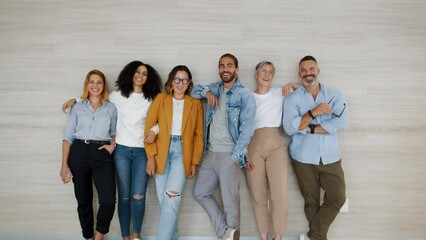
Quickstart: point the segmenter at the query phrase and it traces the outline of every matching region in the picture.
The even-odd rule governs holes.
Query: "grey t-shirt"
[[[210,125],[209,132],[210,136],[209,137],[209,150],[213,152],[232,152],[234,147],[234,143],[228,129],[226,114],[226,104],[227,96],[226,94],[229,89],[224,88],[224,90],[221,94],[219,101],[219,105],[214,113],[212,121]]]

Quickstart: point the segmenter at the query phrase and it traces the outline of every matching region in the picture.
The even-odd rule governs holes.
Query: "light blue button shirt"
[[[337,90],[321,85],[321,88],[315,100],[309,92],[304,87],[300,87],[284,100],[283,121],[284,131],[291,136],[292,141],[290,145],[290,154],[293,159],[302,163],[319,165],[321,159],[324,165],[336,162],[341,159],[339,150],[339,146],[337,132],[346,128],[348,121],[348,112],[346,106],[346,102],[342,94]],[[324,102],[328,103],[333,110],[333,114],[323,114],[318,116],[310,124],[320,124],[329,134],[313,134],[307,133],[307,129],[299,130],[299,126],[303,115],[310,110],[314,109],[317,105]]]
[[[116,135],[117,113],[116,107],[110,101],[104,101],[102,106],[95,111],[87,99],[77,103],[71,108],[63,135],[63,140],[65,140],[72,144],[75,139],[107,141],[111,140],[111,137]]]

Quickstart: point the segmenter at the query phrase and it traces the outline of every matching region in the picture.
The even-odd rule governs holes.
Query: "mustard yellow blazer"
[[[167,159],[170,141],[173,112],[173,99],[172,95],[164,93],[160,93],[156,97],[150,107],[146,121],[145,128],[145,133],[147,133],[154,125],[158,123],[159,129],[159,133],[156,137],[155,141],[151,144],[145,144],[145,148],[147,157],[155,156],[156,161],[155,172],[161,174],[164,172],[165,166]],[[182,125],[182,147],[184,167],[186,176],[189,176],[190,172],[190,168],[192,164],[199,165],[203,154],[204,143],[203,130],[203,111],[201,101],[193,98],[185,94],[184,103]]]

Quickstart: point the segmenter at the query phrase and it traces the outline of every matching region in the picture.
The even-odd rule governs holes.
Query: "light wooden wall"
[[[195,83],[205,84],[218,80],[217,65],[219,56],[226,52],[234,53],[240,59],[240,78],[247,87],[254,88],[253,69],[259,61],[267,59],[276,63],[275,86],[297,80],[297,62],[305,54],[312,54],[318,59],[321,70],[320,82],[339,89],[347,96],[350,115],[350,126],[340,134],[343,163],[346,175],[349,212],[340,214],[330,230],[330,235],[335,237],[426,238],[426,102],[426,13],[426,0],[364,0],[292,1],[288,0],[210,1],[127,1],[1,0],[0,6],[0,232],[32,233],[45,232],[72,234],[80,231],[78,223],[72,185],[63,185],[58,176],[61,158],[61,137],[66,117],[60,110],[61,104],[69,98],[80,95],[85,74],[94,67],[106,72],[111,88],[119,72],[126,63],[138,59],[153,65],[165,79],[172,66],[185,63],[192,71]],[[187,185],[180,218],[182,236],[214,236],[207,215],[191,196],[192,179]],[[306,230],[306,222],[303,212],[303,203],[292,170],[289,176],[289,220],[287,236],[294,236]],[[158,218],[158,211],[153,182],[150,181],[143,234],[154,235]],[[255,237],[256,229],[246,186],[242,183],[242,235]],[[110,233],[119,235],[118,219],[115,215]]]

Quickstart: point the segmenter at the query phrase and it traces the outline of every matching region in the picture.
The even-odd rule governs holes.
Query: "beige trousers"
[[[279,234],[284,234],[286,230],[287,222],[288,201],[287,196],[287,184],[289,157],[287,149],[285,145],[279,128],[264,128],[256,129],[248,147],[248,152],[249,158],[254,162],[254,169],[246,172],[248,186],[251,194],[251,198],[254,209],[257,225],[259,233],[268,233],[269,229],[269,211],[271,212],[273,229],[274,233]],[[268,204],[269,197],[268,194],[268,188],[270,191],[270,204]]]

